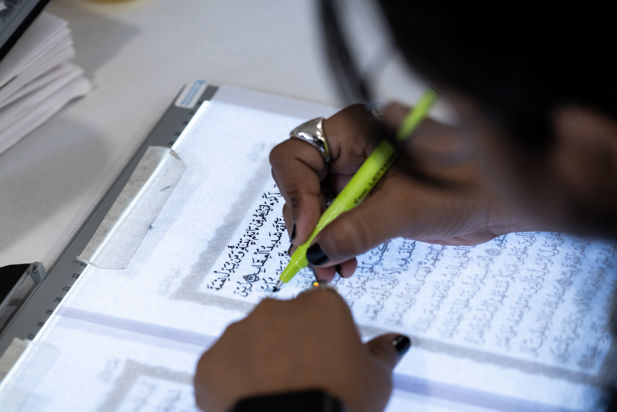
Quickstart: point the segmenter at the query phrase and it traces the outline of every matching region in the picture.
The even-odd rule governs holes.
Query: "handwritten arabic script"
[[[412,335],[464,347],[594,374],[600,368],[611,341],[607,328],[609,308],[616,280],[617,250],[613,243],[589,240],[552,233],[514,233],[474,247],[458,247],[434,245],[403,239],[389,241],[359,257],[357,271],[352,278],[335,280],[334,285],[349,304],[358,323],[403,331]],[[225,251],[205,278],[199,290],[256,303],[270,292],[288,261],[287,249],[289,244],[280,210],[284,200],[275,189],[264,192],[235,233]],[[313,273],[305,269],[284,288],[277,297],[291,297],[310,285]]]
[[[225,250],[215,264],[213,269],[206,277],[200,288],[201,292],[215,293],[234,298],[240,298],[256,303],[260,298],[269,294],[278,281],[278,276],[289,261],[287,251],[289,247],[285,224],[281,211],[283,203],[282,195],[275,189],[262,193],[257,203],[238,228]],[[301,274],[294,279],[294,286],[287,289],[280,297],[290,297],[308,285],[311,276],[306,272]]]
[[[617,259],[615,244],[586,240],[553,233],[514,233],[475,247],[450,247],[397,239],[384,244],[361,257],[356,275],[349,279],[336,280],[337,289],[347,299],[359,323],[400,329],[411,334],[466,347],[519,358],[578,371],[597,372],[611,343],[607,328],[608,316],[616,279]]]

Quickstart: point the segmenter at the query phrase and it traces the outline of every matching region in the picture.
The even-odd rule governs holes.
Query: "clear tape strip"
[[[166,147],[150,146],[146,151],[136,169],[95,233],[77,259],[85,263],[104,269],[122,269],[127,266],[142,242],[151,225],[158,215],[180,179],[184,171],[184,163],[174,151]]]

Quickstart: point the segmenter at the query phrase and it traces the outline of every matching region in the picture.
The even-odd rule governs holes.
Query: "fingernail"
[[[342,272],[342,267],[340,264],[335,266],[335,271],[340,275],[342,275],[341,270]]]
[[[403,356],[409,349],[411,345],[411,342],[410,338],[404,335],[398,335],[393,339],[392,344],[397,352],[399,356]]]
[[[294,245],[292,245],[294,244],[290,245],[289,250],[288,248],[287,254],[291,256],[291,252]]]
[[[296,225],[294,221],[290,235],[290,242],[293,242],[294,239],[296,234]]]
[[[307,259],[310,264],[315,265],[321,265],[327,262],[329,259],[325,254],[319,245],[320,244],[314,244],[308,248],[306,254]]]

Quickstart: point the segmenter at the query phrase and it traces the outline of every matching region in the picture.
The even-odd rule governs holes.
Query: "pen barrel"
[[[301,269],[305,268],[308,264],[306,256],[306,251],[310,243],[307,242],[297,248],[295,252],[292,255],[288,264],[283,271],[280,276],[279,280],[285,283],[290,281]]]
[[[395,158],[395,149],[388,141],[382,141],[364,162],[358,170],[321,216],[313,232],[306,243],[310,244],[321,230],[339,216],[339,215],[352,209],[361,203],[368,195],[387,171]]]
[[[321,216],[314,230],[307,241],[298,247],[292,256],[289,263],[280,276],[280,281],[287,283],[303,268],[307,265],[306,251],[323,228],[329,224],[340,215],[350,210],[362,202],[384,175],[396,157],[394,148],[388,141],[382,141],[364,162],[347,184]],[[396,135],[397,141],[406,141],[429,112],[438,97],[438,93],[432,89],[425,91],[413,110],[404,120]]]

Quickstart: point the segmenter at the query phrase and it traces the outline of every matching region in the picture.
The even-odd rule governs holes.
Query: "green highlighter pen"
[[[354,175],[321,216],[314,230],[306,242],[299,246],[292,255],[288,264],[281,274],[279,280],[272,291],[277,293],[284,284],[288,282],[302,269],[308,265],[306,252],[319,232],[341,214],[350,210],[360,204],[387,171],[396,157],[395,148],[387,141],[382,141],[364,162]],[[396,139],[402,142],[410,135],[427,115],[437,99],[438,95],[434,89],[428,89],[423,94],[415,107],[405,118],[397,132]]]

